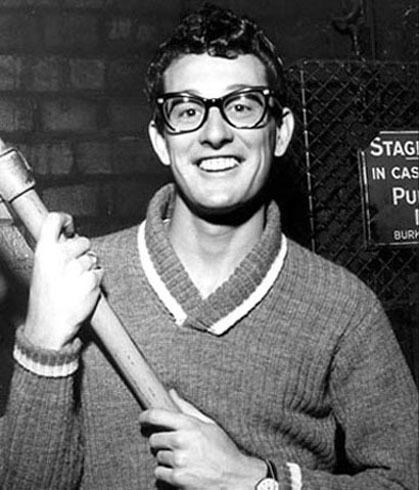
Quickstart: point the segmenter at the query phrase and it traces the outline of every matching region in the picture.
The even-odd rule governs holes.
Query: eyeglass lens
[[[167,98],[164,103],[163,110],[170,125],[175,131],[190,131],[199,127],[205,119],[210,105],[219,105],[193,96],[180,95]],[[261,92],[250,92],[233,94],[222,101],[221,110],[223,117],[233,126],[239,128],[246,128],[251,127],[259,123],[265,112],[266,102],[265,97]]]

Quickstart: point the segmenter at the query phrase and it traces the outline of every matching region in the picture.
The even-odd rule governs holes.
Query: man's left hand
[[[206,490],[222,488],[233,488],[239,490],[254,490],[255,484],[266,474],[266,467],[263,460],[243,454],[222,428],[189,403],[179,397],[175,391],[169,393],[183,413],[177,413],[161,409],[150,409],[143,412],[140,416],[140,422],[144,428],[155,429],[149,437],[150,446],[158,464],[155,470],[155,475],[158,480],[168,483],[182,490]]]

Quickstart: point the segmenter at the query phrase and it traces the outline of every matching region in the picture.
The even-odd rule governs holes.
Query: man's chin
[[[215,202],[213,201],[200,203],[188,198],[183,194],[183,199],[193,214],[205,220],[214,224],[233,225],[238,225],[246,221],[262,207],[266,198],[261,192],[260,194],[243,202]]]

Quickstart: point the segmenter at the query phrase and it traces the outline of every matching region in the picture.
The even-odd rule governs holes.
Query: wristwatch
[[[279,484],[277,478],[277,472],[275,467],[273,463],[269,460],[265,460],[267,467],[267,473],[265,477],[256,484],[255,490],[279,490]]]

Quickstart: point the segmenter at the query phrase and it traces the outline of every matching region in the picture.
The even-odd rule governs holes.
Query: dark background
[[[263,26],[283,57],[289,75],[291,103],[297,118],[297,129],[289,159],[284,161],[276,180],[278,200],[282,206],[285,225],[289,234],[305,245],[351,269],[372,287],[383,301],[412,371],[418,380],[419,335],[419,274],[417,249],[368,251],[362,237],[361,205],[355,152],[378,130],[417,128],[419,8],[415,0],[231,0],[214,2],[251,16]],[[0,0],[0,134],[3,139],[18,146],[33,167],[42,198],[51,210],[64,210],[74,215],[80,230],[90,236],[104,233],[135,222],[144,216],[146,205],[153,192],[171,177],[151,152],[146,130],[150,115],[143,91],[144,72],[156,45],[170,33],[182,13],[202,3],[194,0]],[[26,301],[25,284],[30,273],[30,255],[4,205],[0,203],[0,385],[0,406],[5,397],[11,364],[9,354],[14,325],[23,318]],[[402,86],[387,103],[385,97],[371,105],[358,90],[365,82],[373,96],[379,86],[386,95],[389,87]],[[349,92],[352,98],[343,106],[350,116],[341,115],[342,106],[330,105],[332,99],[341,105]],[[334,114],[337,123],[332,127],[322,126],[324,120],[332,120]],[[336,152],[330,140],[342,140],[341,149]],[[366,110],[383,115],[379,119],[365,116]],[[407,108],[395,115],[391,104]],[[353,186],[353,194],[346,196],[344,190]],[[313,102],[304,106],[303,95]],[[310,168],[312,181],[308,185],[307,172]],[[352,210],[347,198],[356,203]]]

